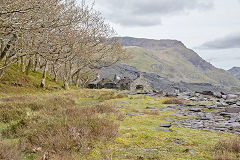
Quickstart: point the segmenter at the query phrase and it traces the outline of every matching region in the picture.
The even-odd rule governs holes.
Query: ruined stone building
[[[131,82],[130,89],[132,91],[136,91],[140,90],[145,91],[153,91],[153,87],[141,73],[140,75],[139,73],[138,78]]]

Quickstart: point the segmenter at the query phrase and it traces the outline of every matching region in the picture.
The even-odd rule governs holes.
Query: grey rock
[[[140,115],[144,115],[144,113],[126,113],[126,115],[136,115],[134,116]]]
[[[192,108],[190,109],[189,110],[189,111],[196,112],[201,112],[201,109],[197,108]]]
[[[146,107],[146,109],[155,109],[157,108],[151,107]]]
[[[124,108],[124,106],[114,106],[117,108]]]
[[[195,154],[197,152],[194,150],[190,149],[188,152],[191,154]]]
[[[176,140],[175,143],[180,144],[180,145],[186,143],[184,141],[180,140]]]
[[[173,125],[170,123],[163,123],[158,126],[160,127],[164,127],[169,128]]]
[[[158,149],[152,148],[148,148],[144,149],[144,151],[158,151]]]
[[[220,115],[224,117],[231,117],[232,114],[230,113],[225,112],[221,112]]]
[[[146,103],[150,105],[155,105],[157,103]]]
[[[229,99],[237,99],[239,97],[237,95],[233,94],[228,94],[226,98]]]

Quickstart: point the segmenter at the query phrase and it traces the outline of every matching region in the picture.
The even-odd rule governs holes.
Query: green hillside
[[[122,63],[133,66],[137,68],[141,71],[155,73],[168,79],[174,81],[197,82],[209,82],[217,85],[232,86],[240,86],[240,81],[233,76],[233,75],[226,71],[215,67],[201,58],[198,54],[191,50],[185,47],[181,42],[173,40],[160,40],[160,41],[144,39],[126,38],[127,39],[122,38],[120,41],[125,47],[131,58],[124,61]]]
[[[46,82],[46,86],[44,89],[39,87],[42,79],[42,73],[40,72],[30,72],[29,76],[19,70],[22,70],[15,64],[7,68],[3,77],[0,82],[0,95],[19,94],[34,93],[39,92],[52,91],[61,89],[63,85],[64,84],[60,81],[55,82],[52,77],[48,76],[47,77]]]

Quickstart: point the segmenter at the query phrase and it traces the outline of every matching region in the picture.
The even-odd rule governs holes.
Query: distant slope
[[[240,81],[235,78],[232,74],[224,70],[215,67],[201,58],[199,55],[192,50],[187,48],[182,42],[175,40],[156,40],[140,38],[122,37],[117,38],[121,44],[126,47],[127,52],[130,52],[131,58],[122,62],[122,63],[133,66],[142,71],[155,73],[159,75],[167,78],[173,81],[198,82],[207,82],[219,85],[230,86],[240,86]]]
[[[228,70],[229,72],[233,74],[236,78],[240,80],[240,67],[233,67],[232,69]]]

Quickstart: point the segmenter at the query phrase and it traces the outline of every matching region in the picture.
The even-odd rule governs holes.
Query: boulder
[[[226,98],[229,100],[230,99],[238,99],[238,95],[232,94],[228,94]]]
[[[161,127],[169,128],[173,125],[170,123],[163,123],[158,126]]]

